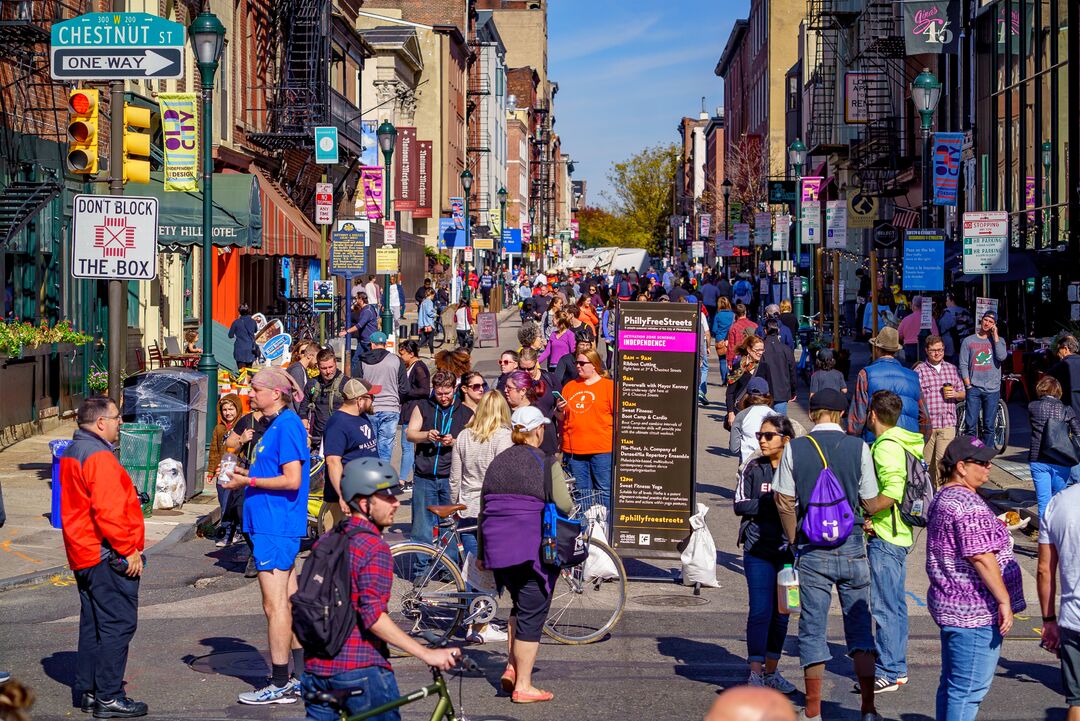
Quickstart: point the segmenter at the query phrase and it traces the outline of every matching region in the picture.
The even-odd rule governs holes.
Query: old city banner
[[[959,0],[921,0],[901,3],[904,15],[904,36],[907,55],[948,53],[957,54],[959,47],[960,5]]]
[[[383,169],[379,166],[362,166],[360,170],[360,179],[364,205],[363,210],[369,220],[378,220],[382,219],[383,195]]]
[[[193,192],[198,190],[197,178],[198,174],[198,117],[197,95],[193,93],[160,93],[158,97],[164,145],[164,190]]]

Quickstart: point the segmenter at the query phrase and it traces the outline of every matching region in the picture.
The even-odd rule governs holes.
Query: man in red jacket
[[[74,690],[83,712],[92,710],[95,718],[127,718],[143,716],[148,712],[147,704],[125,697],[123,687],[129,645],[137,626],[139,582],[143,566],[144,524],[139,501],[132,480],[114,455],[113,445],[119,439],[120,413],[115,403],[107,397],[88,397],[77,410],[78,429],[61,459],[61,511],[65,548],[80,594],[80,626]]]

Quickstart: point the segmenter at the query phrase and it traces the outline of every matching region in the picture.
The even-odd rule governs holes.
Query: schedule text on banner
[[[198,190],[198,159],[199,146],[197,94],[193,93],[158,93],[162,131],[164,159],[164,191],[194,192]]]
[[[961,162],[961,155],[964,133],[945,133],[939,132],[934,134],[933,139],[933,204],[941,206],[956,206]]]

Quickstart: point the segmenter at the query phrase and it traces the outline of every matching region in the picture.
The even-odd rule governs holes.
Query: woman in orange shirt
[[[562,444],[563,458],[575,480],[578,491],[583,494],[598,492],[599,496],[595,502],[610,510],[614,412],[614,384],[605,371],[598,353],[592,349],[575,354],[578,379],[569,381],[562,390],[563,399],[556,405],[562,416]]]
[[[591,327],[594,335],[597,335],[599,319],[593,306],[587,296],[582,296],[578,302],[579,314],[578,316],[581,321]]]

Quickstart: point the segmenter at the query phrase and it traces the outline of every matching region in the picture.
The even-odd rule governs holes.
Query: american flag
[[[894,211],[892,222],[893,226],[899,229],[913,229],[918,227],[919,220],[919,216],[918,212],[909,208],[905,208],[897,206]]]

